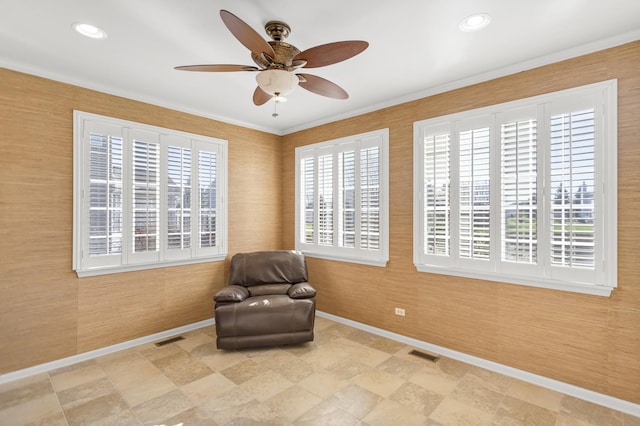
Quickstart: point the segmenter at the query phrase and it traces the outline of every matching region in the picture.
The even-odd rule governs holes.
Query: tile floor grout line
[[[50,373],[51,372],[47,372],[46,375],[47,375],[47,379],[49,382],[56,398],[57,403],[60,410],[62,414],[67,426],[71,425],[70,424],[69,421],[60,401],[60,399],[58,393],[55,389]]]

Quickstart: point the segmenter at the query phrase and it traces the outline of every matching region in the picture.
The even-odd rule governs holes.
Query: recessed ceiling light
[[[461,31],[470,32],[477,31],[487,26],[491,22],[491,18],[488,14],[480,13],[469,16],[460,22],[459,27]]]
[[[89,24],[79,23],[74,23],[72,26],[77,32],[87,37],[98,39],[103,39],[107,38],[106,32],[99,28]]]

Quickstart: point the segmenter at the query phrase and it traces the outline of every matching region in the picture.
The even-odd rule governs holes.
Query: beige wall
[[[228,140],[229,154],[229,253],[252,250],[281,248],[281,137],[182,113],[28,75],[0,69],[0,297],[0,374],[62,358],[213,317],[212,294],[225,283],[225,262],[208,263],[79,279],[72,270],[72,113],[75,109]]]
[[[0,374],[6,373],[212,317],[211,295],[224,284],[226,262],[196,265],[78,279],[71,269],[72,221],[72,109],[81,110],[229,140],[229,252],[294,247],[294,147],[387,127],[390,131],[390,261],[385,269],[309,258],[310,280],[319,289],[318,308],[333,314],[631,401],[640,404],[640,263],[636,260],[640,228],[637,212],[640,207],[640,41],[620,47],[280,137],[2,69],[0,75],[0,282]],[[412,262],[412,127],[414,121],[613,78],[619,79],[619,288],[608,298],[416,272]],[[405,307],[405,318],[393,315],[393,306]]]
[[[428,342],[640,404],[640,263],[638,259],[640,224],[638,219],[640,174],[640,41],[627,45],[445,93],[285,136],[283,150],[283,242],[286,247],[294,244],[294,147],[388,127],[390,132],[390,260],[386,268],[373,267],[308,258],[310,280],[318,290],[318,308],[323,311]],[[619,286],[609,298],[417,272],[412,263],[412,178],[413,122],[424,119],[601,81],[618,78],[619,182],[619,259],[618,264]],[[394,316],[395,306],[406,308],[406,318]]]

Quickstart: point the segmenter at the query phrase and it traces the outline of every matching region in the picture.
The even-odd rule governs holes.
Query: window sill
[[[555,281],[530,278],[506,275],[500,275],[459,270],[442,267],[421,265],[415,265],[417,270],[421,272],[455,276],[476,279],[501,282],[510,284],[549,289],[578,293],[605,297],[609,297],[614,288],[609,286],[586,284]]]
[[[95,268],[83,270],[76,270],[77,275],[79,278],[95,276],[128,272],[144,270],[148,270],[169,267],[201,263],[222,261],[226,259],[226,254],[202,258],[149,264],[140,264],[124,266]]]
[[[382,267],[386,267],[388,260],[376,260],[368,259],[350,258],[337,255],[331,255],[309,252],[302,250],[303,254],[308,257],[316,258],[335,261],[345,262],[349,263],[362,264],[372,266]]]

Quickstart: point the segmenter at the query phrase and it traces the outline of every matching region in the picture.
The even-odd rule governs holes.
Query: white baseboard
[[[334,321],[427,351],[518,379],[565,394],[638,417],[640,417],[640,405],[556,380],[511,367],[436,345],[344,318],[317,310],[317,315]],[[0,375],[0,384],[17,380],[33,375],[50,371],[123,350],[215,324],[214,318],[168,330],[103,348],[31,367],[6,374]]]
[[[110,346],[64,358],[24,369],[1,375],[0,376],[0,384],[17,380],[33,375],[50,371],[109,354],[166,338],[207,326],[215,324],[215,319],[210,319],[194,323],[135,339]]]
[[[511,367],[436,345],[354,321],[317,310],[317,315],[334,321],[424,350],[436,354],[444,356],[489,370],[562,393],[603,406],[638,417],[640,417],[640,405],[556,380]]]

